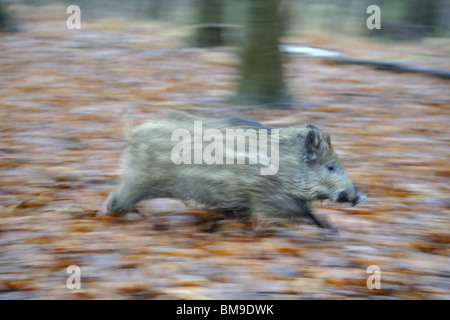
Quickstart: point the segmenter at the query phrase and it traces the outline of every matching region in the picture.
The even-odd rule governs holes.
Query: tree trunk
[[[195,45],[202,47],[209,47],[222,45],[223,41],[222,36],[222,31],[223,27],[221,26],[222,20],[222,0],[199,0],[197,4],[200,13],[199,17],[200,23],[195,35]]]
[[[6,5],[0,2],[0,30],[5,29],[6,29],[7,23],[8,18],[6,10]]]
[[[279,40],[281,29],[281,23],[279,13],[279,0],[249,0],[248,14],[246,32],[246,38],[243,44],[241,75],[236,97],[233,100],[234,103],[243,104],[261,104],[268,105],[285,104],[290,101],[290,97],[287,92],[284,81],[281,63],[281,55],[279,49]]]
[[[434,0],[429,0],[425,1],[421,0],[410,0],[408,3],[406,15],[406,20],[417,25],[417,26],[423,30],[423,34],[427,35],[433,32],[436,27],[437,23],[438,1]]]

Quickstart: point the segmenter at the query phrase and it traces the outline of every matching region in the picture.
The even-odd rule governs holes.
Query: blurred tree
[[[163,0],[150,0],[148,11],[149,11],[149,17],[153,19],[160,19],[162,15]]]
[[[445,33],[447,29],[445,21],[448,16],[448,0],[410,0],[406,1],[402,0],[365,0],[366,3],[375,4],[381,8],[382,14],[381,30],[368,32],[376,36],[405,40],[411,40],[423,37],[436,35],[440,33]]]
[[[281,54],[279,48],[279,39],[282,28],[282,22],[280,16],[280,0],[249,0],[248,14],[247,18],[246,37],[242,47],[242,54],[241,77],[238,86],[237,94],[232,102],[243,104],[264,104],[269,105],[289,103],[291,100],[286,90],[281,62]]]
[[[197,46],[206,47],[218,46],[223,44],[222,33],[223,26],[222,25],[222,0],[198,0],[197,3],[199,14],[200,25],[198,27],[196,32],[194,41]]]
[[[167,20],[169,17],[169,13],[173,10],[175,5],[174,0],[150,0],[147,4],[147,8],[142,11],[147,12],[148,12],[148,16],[152,19],[161,20]],[[142,2],[138,2],[139,5],[136,6],[138,10],[142,10],[143,9],[139,6]]]
[[[415,25],[420,30],[422,35],[428,35],[432,33],[436,30],[438,19],[438,10],[439,0],[429,0],[425,1],[421,0],[408,0],[407,4],[405,16],[405,20]]]
[[[0,30],[2,30],[6,28],[8,16],[7,18],[6,8],[6,5],[1,2],[0,3]]]
[[[14,20],[12,11],[8,7],[9,1],[4,1],[0,0],[0,30],[6,32],[17,32],[21,30],[16,26],[16,21]]]

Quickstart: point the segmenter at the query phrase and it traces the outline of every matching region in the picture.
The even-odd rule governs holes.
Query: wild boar
[[[328,199],[335,202],[349,202],[355,206],[367,196],[360,193],[346,172],[331,145],[330,136],[322,133],[316,126],[310,124],[303,127],[272,129],[254,121],[237,118],[203,120],[177,115],[170,115],[143,124],[129,130],[130,138],[122,160],[123,171],[120,183],[116,190],[108,197],[98,215],[118,216],[128,212],[143,199],[154,198],[164,196],[202,205],[207,209],[228,211],[248,211],[259,219],[266,216],[287,217],[307,217],[320,227],[334,229],[332,225],[313,215],[310,209],[310,203],[315,200]],[[237,144],[245,141],[244,149]],[[229,139],[228,133],[236,134]],[[234,145],[236,138],[238,143]]]

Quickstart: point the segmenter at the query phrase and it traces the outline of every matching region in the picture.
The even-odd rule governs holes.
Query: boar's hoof
[[[332,240],[340,237],[338,228],[333,225],[330,225],[326,228],[322,229],[322,236],[323,236],[325,240]]]

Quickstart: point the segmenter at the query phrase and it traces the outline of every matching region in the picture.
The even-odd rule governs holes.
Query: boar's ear
[[[312,124],[307,124],[305,127],[307,128],[314,129],[318,131],[320,131],[318,127]]]
[[[315,126],[309,125],[306,127],[311,128],[308,133],[305,140],[305,161],[307,162],[314,161],[319,155],[323,150],[323,143],[324,145],[323,137],[319,130]]]
[[[329,148],[332,149],[331,143],[331,139],[330,134],[325,134],[325,140]]]

